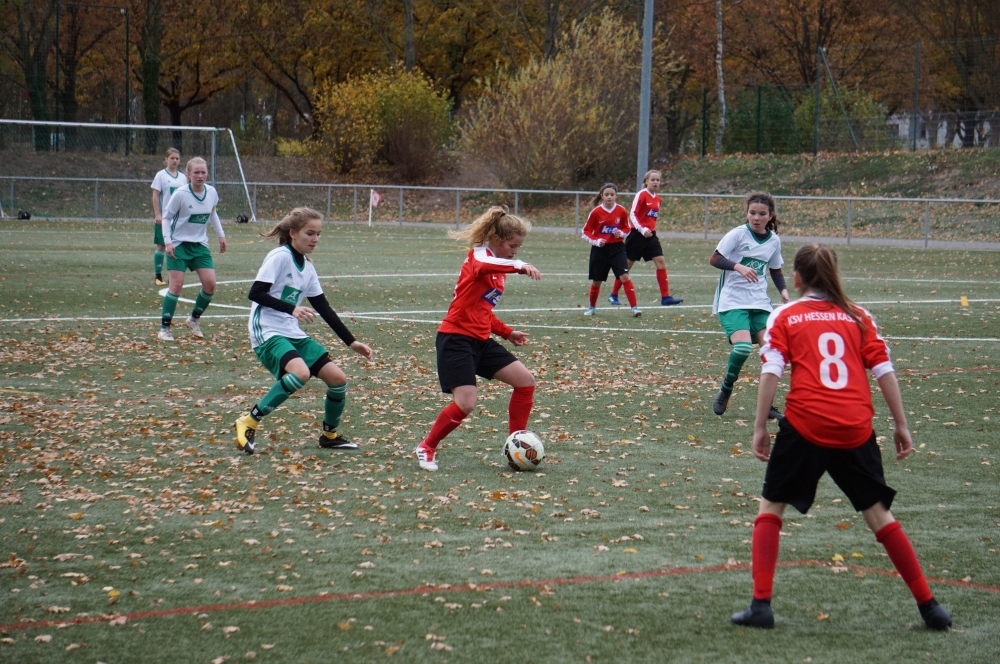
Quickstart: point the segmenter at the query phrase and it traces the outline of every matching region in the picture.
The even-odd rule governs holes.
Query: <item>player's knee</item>
[[[475,407],[477,399],[476,394],[470,395],[460,395],[455,397],[455,403],[463,412],[467,414],[473,411]]]
[[[303,366],[301,367],[295,366],[297,367],[287,367],[289,373],[293,374],[297,378],[304,384],[309,381],[310,375],[308,369]]]

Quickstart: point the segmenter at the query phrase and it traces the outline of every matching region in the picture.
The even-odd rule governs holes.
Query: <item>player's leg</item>
[[[440,411],[427,436],[417,447],[415,451],[420,467],[425,470],[436,471],[438,467],[436,460],[436,450],[440,442],[460,425],[462,421],[475,407],[477,395],[476,384],[476,372],[478,351],[483,342],[461,335],[437,333],[436,347],[438,374],[442,392],[452,394],[453,401]]]
[[[161,328],[158,334],[159,340],[170,341],[174,340],[171,329],[172,319],[175,313],[178,300],[184,284],[185,274],[183,261],[168,258],[167,262],[168,268],[168,288],[163,300],[161,308]]]
[[[656,254],[651,257],[655,267],[657,281],[661,297],[661,306],[670,306],[682,303],[683,299],[674,297],[670,295],[668,277],[665,262],[659,242],[658,238],[650,238],[651,246],[655,241],[655,245],[650,252]]]
[[[328,449],[358,449],[358,445],[340,434],[338,430],[346,403],[347,387],[347,376],[338,366],[330,360],[328,355],[324,354],[311,368],[311,372],[322,380],[327,386],[324,402],[324,415],[321,434],[319,440],[319,446]]]
[[[162,286],[167,285],[167,282],[163,280],[162,276],[163,268],[166,256],[165,249],[165,245],[161,244],[156,244],[156,249],[154,252],[153,262],[154,266],[154,284],[157,286]]]
[[[216,286],[216,274],[214,268],[204,267],[200,267],[195,270],[201,283],[201,288],[198,294],[193,308],[191,313],[186,321],[186,325],[190,328],[195,337],[201,338],[205,337],[200,328],[200,318],[211,302],[213,297]]]
[[[259,358],[272,373],[280,376],[267,393],[251,410],[236,421],[237,447],[247,454],[253,454],[255,449],[255,433],[261,420],[283,403],[295,392],[303,387],[310,377],[310,372],[306,363],[288,340],[280,337],[273,337],[255,350]]]
[[[589,292],[589,301],[588,308],[583,314],[593,316],[596,312],[596,305],[599,295],[602,283],[602,281],[592,280]]]
[[[588,271],[588,277],[591,281],[591,285],[589,291],[589,305],[583,315],[593,316],[596,312],[596,305],[602,284],[607,278],[609,272],[609,268],[607,259],[608,249],[607,245],[604,247],[591,247]]]
[[[749,319],[746,310],[732,310],[719,313],[719,318],[732,346],[727,362],[726,368],[719,391],[713,401],[713,412],[719,416],[723,415],[727,409],[734,387],[742,368],[752,351],[751,335],[749,328]]]
[[[514,388],[508,405],[509,427],[509,433],[526,429],[533,405],[533,397],[535,386],[535,380],[533,375],[519,360],[499,370],[493,375],[493,379],[506,383]]]
[[[637,298],[635,290],[634,282],[629,275],[629,271],[631,263],[628,261],[626,252],[622,244],[614,245],[613,253],[609,258],[610,269],[614,274],[617,282],[621,284],[624,289],[627,300],[631,309],[631,316],[636,317],[641,316],[641,312],[637,305]]]

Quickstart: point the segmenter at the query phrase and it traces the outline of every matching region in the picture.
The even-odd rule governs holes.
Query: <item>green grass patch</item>
[[[998,373],[995,360],[1000,319],[996,254],[854,247],[838,249],[849,293],[873,312],[891,346],[918,452],[902,463],[885,456],[887,480],[900,492],[893,510],[910,536],[929,577],[936,596],[954,611],[956,632],[927,632],[902,580],[880,574],[892,565],[837,488],[825,478],[809,515],[786,514],[781,560],[823,563],[779,568],[775,588],[776,630],[764,633],[733,628],[726,621],[750,599],[750,532],[765,467],[749,453],[758,361],[752,358],[723,419],[709,409],[729,350],[709,309],[718,274],[707,262],[713,242],[665,242],[672,291],[686,299],[682,307],[660,308],[651,267],[635,266],[642,318],[607,305],[585,318],[587,246],[574,237],[534,232],[519,256],[543,270],[541,283],[512,276],[497,314],[532,337],[516,352],[539,380],[531,426],[544,438],[549,456],[536,474],[511,473],[500,461],[509,388],[485,382],[476,411],[441,447],[439,473],[423,473],[410,454],[446,401],[437,388],[433,341],[466,250],[437,230],[327,226],[314,258],[325,292],[356,335],[377,350],[374,364],[360,360],[319,324],[309,327],[351,379],[343,432],[363,444],[354,455],[317,448],[323,392],[314,380],[262,423],[256,457],[238,454],[231,426],[273,383],[248,346],[246,293],[270,244],[255,235],[258,228],[227,225],[230,251],[215,258],[220,284],[198,342],[180,325],[174,345],[155,341],[161,299],[152,283],[151,228],[129,224],[1,222],[4,261],[0,267],[0,543],[9,565],[0,570],[0,613],[6,626],[0,646],[3,661],[71,662],[124,661],[256,661],[561,661],[663,661],[793,661],[884,662],[936,658],[997,659],[998,593],[967,584],[1000,588],[997,450]],[[263,608],[235,608],[242,603],[318,597],[323,592],[333,599]],[[876,397],[876,431],[889,435],[889,413]],[[121,616],[208,606],[197,612],[119,620]],[[102,621],[58,628],[27,623],[96,618]],[[828,565],[837,553],[856,567],[835,574]]]

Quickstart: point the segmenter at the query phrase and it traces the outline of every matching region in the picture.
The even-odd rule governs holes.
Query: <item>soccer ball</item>
[[[511,433],[504,443],[502,450],[503,457],[512,470],[519,471],[535,470],[545,456],[543,443],[535,433],[526,430],[522,430]]]

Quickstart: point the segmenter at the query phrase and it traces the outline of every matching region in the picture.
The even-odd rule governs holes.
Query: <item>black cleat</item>
[[[941,631],[949,629],[952,624],[952,614],[944,607],[938,603],[934,598],[923,604],[917,605],[923,620],[928,628]]]
[[[722,416],[727,410],[729,400],[732,395],[732,390],[727,390],[721,387],[718,393],[712,403],[713,412],[718,416]]]
[[[777,420],[779,421],[784,419],[784,415],[777,408],[772,405],[769,410],[767,418],[770,420]]]
[[[748,608],[744,611],[733,614],[730,619],[733,624],[738,625],[766,629],[773,629],[774,625],[774,615],[769,601],[757,600],[753,600]]]
[[[322,432],[319,437],[319,447],[326,449],[359,450],[358,444],[335,432]]]

